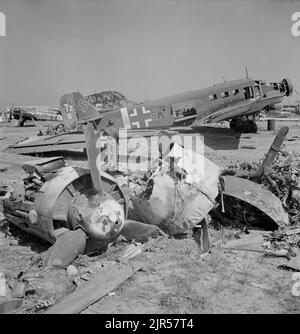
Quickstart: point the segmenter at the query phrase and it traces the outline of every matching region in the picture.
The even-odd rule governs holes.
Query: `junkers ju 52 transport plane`
[[[284,96],[292,95],[293,88],[289,79],[284,79],[280,82],[268,83],[264,81],[245,78],[226,82],[202,89],[184,93],[143,103],[127,103],[123,106],[102,110],[98,110],[83,96],[79,92],[69,93],[62,96],[60,100],[60,110],[64,125],[72,127],[73,123],[93,123],[95,129],[103,130],[106,134],[118,137],[118,129],[128,129],[127,136],[139,136],[140,134],[144,137],[157,135],[161,129],[167,129],[191,125],[199,125],[207,123],[215,123],[223,121],[228,121],[232,130],[240,132],[257,132],[257,127],[253,117],[263,110],[280,102]],[[55,135],[46,135],[30,138],[20,143],[10,146],[6,151],[11,153],[24,154],[75,149],[84,150],[86,146],[83,134],[77,131],[67,133],[63,132]]]
[[[195,122],[199,125],[207,123],[215,123],[223,121],[228,121],[232,130],[239,132],[257,132],[256,122],[251,117],[257,115],[263,110],[282,101],[282,97],[291,95],[293,91],[293,87],[289,79],[284,79],[280,82],[267,83],[262,80],[257,80],[249,78],[245,78],[217,84],[207,88],[183,93],[143,103],[135,104],[101,113],[78,92],[71,93],[63,95],[60,101],[60,110],[65,123],[72,123],[75,121],[96,123],[98,128],[104,130],[109,127],[117,129],[121,128],[132,129],[168,128],[176,126],[183,126],[191,125]]]

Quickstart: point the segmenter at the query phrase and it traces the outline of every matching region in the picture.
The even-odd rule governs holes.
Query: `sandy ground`
[[[276,269],[281,264],[285,261],[280,259],[265,260],[260,253],[245,251],[226,250],[221,248],[222,243],[234,237],[235,232],[228,230],[217,231],[210,231],[212,241],[218,241],[206,258],[202,259],[194,241],[190,238],[180,240],[172,239],[163,239],[157,242],[141,257],[146,262],[152,264],[156,271],[151,273],[138,272],[134,276],[115,291],[115,295],[105,297],[87,309],[82,313],[181,313],[185,314],[192,313],[300,313],[300,300],[291,295],[290,291],[293,283],[291,279],[291,272]]]
[[[217,231],[210,229],[210,236],[212,244],[210,253],[205,257],[201,257],[197,244],[189,237],[184,239],[164,238],[151,241],[144,245],[147,249],[136,259],[152,265],[154,272],[139,272],[120,286],[113,294],[102,299],[83,311],[83,313],[254,313],[300,313],[300,297],[293,297],[290,290],[294,282],[291,280],[292,272],[282,269],[281,265],[287,261],[283,258],[264,258],[260,252],[251,251],[229,250],[222,247],[230,240],[242,240],[248,236],[236,230],[224,229]],[[11,235],[6,236],[5,230],[6,226],[0,210],[0,220],[3,224],[0,230],[0,271],[9,271],[14,278],[22,271],[32,271],[41,272],[45,278],[37,282],[41,290],[35,289],[25,299],[22,307],[18,312],[34,313],[39,312],[75,288],[73,280],[67,277],[65,269],[50,271],[41,268],[41,257],[49,245],[37,238],[25,234],[17,228],[11,227]],[[258,134],[237,134],[224,127],[210,127],[194,129],[204,136],[205,148],[205,155],[224,168],[232,162],[255,161],[263,158],[274,138],[274,133],[266,131],[266,122],[260,122]],[[12,127],[0,128],[0,152],[9,145],[37,133],[34,127],[28,126],[21,128]],[[10,161],[6,155],[0,153],[0,164],[8,164],[12,167],[0,173],[0,185],[8,185],[24,175],[17,163],[32,157],[20,157],[15,161]],[[286,150],[300,154],[300,123],[289,122],[290,131],[284,144]],[[109,248],[105,254],[81,261],[92,262],[110,261],[120,256],[128,244],[122,242]],[[251,232],[250,236],[259,232]]]

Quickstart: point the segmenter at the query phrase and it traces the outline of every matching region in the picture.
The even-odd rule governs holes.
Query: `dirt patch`
[[[180,240],[164,238],[159,241],[153,243],[141,258],[156,268],[155,272],[150,273],[138,272],[129,280],[116,290],[114,295],[105,297],[100,301],[86,309],[83,313],[95,312],[100,313],[178,313],[182,314],[191,313],[282,313],[300,312],[300,305],[296,298],[291,296],[290,292],[292,284],[290,272],[277,269],[275,264],[262,258],[262,255],[254,252],[225,250],[217,246],[213,248],[206,258],[201,257],[197,246],[193,239],[189,238]],[[216,236],[212,239],[223,241],[231,238],[235,232],[231,230],[224,230],[220,231],[209,231]]]

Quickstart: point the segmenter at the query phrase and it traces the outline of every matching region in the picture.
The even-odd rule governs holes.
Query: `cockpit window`
[[[246,87],[244,87],[244,95],[245,99],[249,99],[254,97],[254,95],[253,88],[250,86]]]

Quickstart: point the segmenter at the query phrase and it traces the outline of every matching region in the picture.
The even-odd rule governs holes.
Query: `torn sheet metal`
[[[286,226],[289,222],[288,214],[285,211],[279,198],[269,191],[265,189],[260,185],[245,179],[232,176],[225,176],[221,178],[224,180],[224,189],[223,194],[237,199],[247,203],[257,208],[274,222],[277,226]]]
[[[177,167],[185,170],[187,174],[185,181],[196,186],[204,193],[209,197],[212,202],[214,202],[214,200],[218,194],[219,190],[218,189],[219,176],[221,171],[220,167],[213,162],[202,154],[196,152],[191,149],[183,147],[176,142],[165,159],[174,158],[176,161],[176,165]]]

